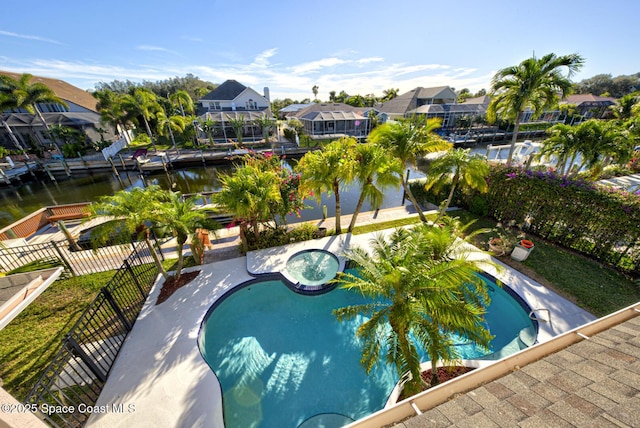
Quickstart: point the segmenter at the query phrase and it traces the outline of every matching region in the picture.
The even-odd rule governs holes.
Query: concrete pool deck
[[[166,301],[160,305],[154,305],[161,288],[159,281],[154,285],[136,323],[119,354],[96,406],[111,406],[124,404],[125,413],[106,412],[92,415],[86,425],[92,427],[144,427],[148,426],[197,427],[223,427],[222,394],[217,379],[200,354],[197,343],[200,327],[208,310],[224,293],[253,278],[249,271],[255,274],[267,273],[281,270],[290,256],[300,251],[315,248],[330,250],[340,257],[343,248],[350,246],[365,247],[372,234],[354,235],[343,234],[249,253],[246,257],[240,257],[199,266],[188,270],[201,270],[200,274],[190,283],[178,290]],[[499,272],[488,272],[507,284],[526,300],[533,309],[543,308],[549,310],[549,322],[540,322],[539,340],[543,341],[595,319],[595,317],[511,268],[506,267]]]

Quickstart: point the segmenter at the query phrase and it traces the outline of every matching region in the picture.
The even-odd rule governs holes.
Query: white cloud
[[[333,57],[331,58],[326,58],[310,62],[300,64],[292,67],[292,72],[296,74],[305,74],[317,71],[323,68],[328,68],[347,63],[348,62],[339,58]]]
[[[457,89],[468,88],[473,92],[483,88],[488,90],[492,74],[480,73],[475,68],[455,67],[444,64],[388,63],[381,57],[342,59],[338,57],[329,57],[307,62],[286,65],[270,62],[277,54],[278,50],[274,48],[259,53],[249,63],[236,60],[229,63],[212,65],[171,63],[164,62],[158,65],[110,65],[77,61],[73,62],[43,59],[17,62],[5,57],[0,57],[0,69],[21,72],[62,79],[82,88],[93,88],[97,82],[109,82],[114,80],[149,81],[162,80],[191,73],[204,80],[220,83],[228,79],[234,79],[259,91],[266,85],[270,88],[272,99],[281,98],[303,99],[313,97],[312,86],[319,85],[319,99],[328,100],[330,91],[364,95],[372,93],[380,97],[384,89],[399,88],[401,94],[418,86],[427,87],[448,85]],[[153,50],[165,51],[161,47]]]
[[[155,51],[166,52],[170,52],[168,49],[156,46],[150,45],[140,45],[135,48],[142,51]]]
[[[11,37],[38,41],[50,43],[55,44],[62,45],[64,44],[55,40],[33,35],[20,34],[6,31],[0,30],[0,35]]]

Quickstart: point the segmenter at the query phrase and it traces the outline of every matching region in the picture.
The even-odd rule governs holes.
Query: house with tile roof
[[[274,119],[271,111],[268,88],[264,88],[263,94],[234,80],[227,80],[216,88],[197,101],[198,109],[196,113],[201,123],[214,123],[213,137],[217,140],[227,141],[229,138],[236,137],[228,121],[240,119],[244,120],[245,124],[242,137],[255,141],[263,138],[262,130],[254,124],[256,120],[263,116]]]
[[[467,100],[463,103],[456,103],[457,95],[454,90],[447,86],[428,88],[418,87],[382,104],[378,109],[393,118],[406,118],[421,114],[429,118],[440,118],[442,122],[441,130],[446,131],[456,128],[459,120],[464,117],[473,118],[484,117],[489,103],[488,97],[480,97]]]
[[[100,115],[97,111],[97,100],[88,92],[61,80],[38,76],[33,76],[31,83],[39,82],[48,86],[57,96],[65,101],[68,107],[57,104],[39,103],[37,106],[49,126],[57,125],[80,130],[92,141],[101,141],[101,135],[97,130],[102,128]],[[2,112],[2,117],[23,146],[29,147],[34,135],[38,142],[49,148],[53,143],[45,132],[45,128],[40,119],[37,115],[33,115],[25,110],[14,109]],[[11,140],[6,128],[0,128],[0,145],[15,150],[14,144]],[[8,76],[15,80],[19,79],[21,74],[0,70],[0,74]],[[115,137],[113,132],[103,133],[105,139],[111,139]]]
[[[562,100],[559,104],[572,104],[576,106],[576,113],[580,115],[585,119],[596,118],[605,118],[611,111],[611,107],[617,104],[617,100],[612,97],[597,96],[592,94],[573,94]]]
[[[342,103],[317,103],[309,106],[299,111],[292,116],[301,121],[304,127],[304,132],[313,139],[338,138],[345,136],[360,138],[366,138],[370,130],[370,121],[368,115],[359,107],[355,107]]]
[[[395,118],[410,117],[416,109],[426,105],[435,105],[452,104],[456,102],[457,94],[449,86],[442,86],[429,88],[418,87],[383,103],[380,107],[380,111],[388,114],[391,119]]]

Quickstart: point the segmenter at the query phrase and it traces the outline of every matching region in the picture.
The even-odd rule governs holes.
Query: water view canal
[[[5,226],[44,206],[96,201],[100,196],[111,195],[120,190],[141,187],[145,185],[156,184],[166,189],[171,189],[185,193],[211,192],[220,189],[219,174],[232,172],[232,166],[212,166],[187,168],[150,175],[141,176],[137,171],[120,172],[120,181],[111,173],[76,176],[55,182],[45,179],[29,181],[13,187],[0,187],[0,228]],[[326,204],[328,217],[335,215],[334,197],[324,194],[319,205],[314,199],[309,199],[305,202],[312,208],[302,211],[301,218],[290,218],[289,222],[310,220],[322,217],[322,206]],[[350,214],[354,211],[360,191],[356,184],[345,188],[341,193],[342,209],[343,214]],[[381,208],[400,206],[402,201],[402,189],[386,188],[385,199]],[[411,168],[410,178],[424,177],[424,173],[417,169]],[[370,205],[366,204],[361,211],[371,210]]]

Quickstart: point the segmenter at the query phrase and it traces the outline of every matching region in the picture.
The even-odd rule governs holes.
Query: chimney
[[[270,100],[269,88],[268,87],[264,87],[264,96],[269,102]]]

